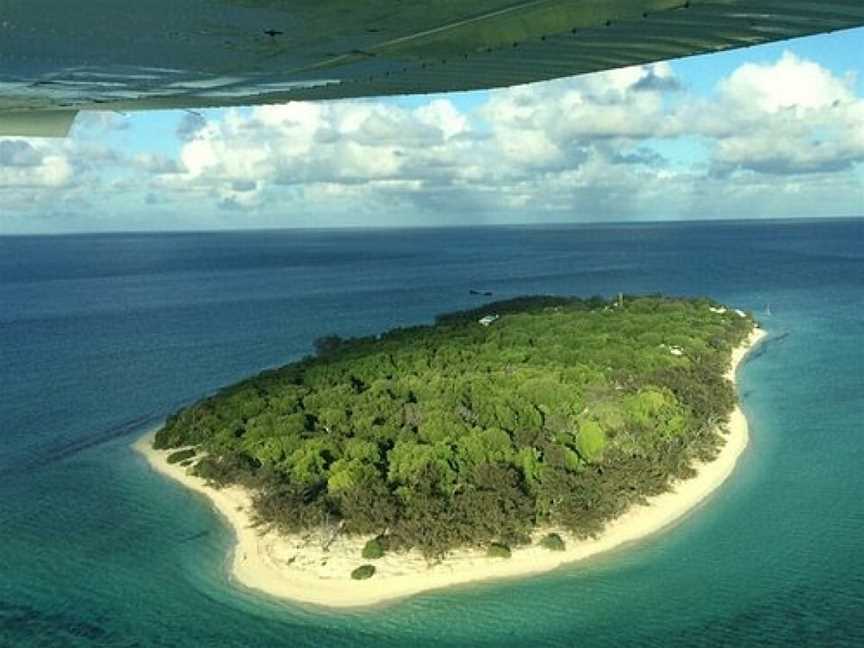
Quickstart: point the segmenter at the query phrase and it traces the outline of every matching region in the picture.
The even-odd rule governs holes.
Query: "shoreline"
[[[279,598],[331,608],[350,608],[390,602],[425,591],[489,580],[525,576],[549,571],[641,539],[668,527],[694,509],[728,478],[749,441],[748,423],[739,404],[730,415],[724,444],[713,462],[694,465],[697,474],[689,479],[673,483],[670,491],[648,499],[646,505],[637,505],[607,524],[603,532],[595,538],[575,540],[566,533],[559,533],[566,543],[565,551],[549,551],[535,544],[514,548],[510,559],[488,558],[483,551],[466,549],[452,552],[441,562],[430,566],[419,552],[390,553],[375,561],[361,559],[361,550],[368,537],[337,537],[327,549],[321,548],[325,540],[316,532],[286,536],[252,527],[250,494],[240,487],[209,488],[203,479],[187,474],[184,466],[166,463],[167,455],[178,450],[159,451],[152,448],[153,430],[138,439],[132,447],[143,455],[153,470],[207,497],[211,504],[233,529],[237,543],[228,559],[230,579],[243,586]],[[767,334],[757,327],[744,343],[733,351],[730,368],[725,375],[736,385],[736,373],[745,357]],[[350,578],[350,571],[364,563],[374,563],[377,572],[370,580],[356,581]]]

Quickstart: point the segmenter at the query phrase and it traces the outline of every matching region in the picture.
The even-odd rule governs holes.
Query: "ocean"
[[[293,230],[241,232],[0,237],[0,645],[5,646],[614,646],[862,646],[864,638],[864,219],[371,230]],[[325,334],[366,335],[400,325],[431,322],[436,314],[523,294],[613,295],[619,292],[707,296],[754,312],[770,336],[740,371],[740,395],[751,426],[751,443],[730,480],[675,527],[635,544],[542,576],[450,588],[371,609],[337,612],[275,600],[232,584],[225,569],[232,535],[203,498],[152,472],[129,444],[175,409],[251,373],[309,355],[314,339]],[[492,290],[492,298],[468,294],[470,289]]]

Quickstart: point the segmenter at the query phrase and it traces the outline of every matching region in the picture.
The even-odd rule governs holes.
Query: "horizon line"
[[[758,218],[727,217],[680,219],[618,220],[609,221],[595,220],[581,221],[501,223],[408,224],[402,225],[389,224],[373,225],[331,225],[309,226],[305,225],[266,227],[241,227],[186,229],[173,229],[85,230],[77,231],[0,233],[0,238],[31,237],[96,236],[139,235],[255,233],[293,231],[380,231],[454,229],[533,228],[620,226],[677,225],[803,222],[824,222],[858,220],[864,220],[864,214],[836,216],[794,216]]]

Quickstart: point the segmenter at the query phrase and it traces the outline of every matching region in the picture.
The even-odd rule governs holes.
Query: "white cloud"
[[[861,212],[864,151],[864,100],[856,95],[852,81],[788,52],[772,63],[744,64],[718,83],[709,97],[694,94],[666,63],[489,92],[484,103],[469,109],[445,97],[410,106],[391,101],[302,102],[212,113],[209,120],[194,112],[178,118],[176,154],[162,150],[125,155],[95,143],[94,131],[124,128],[127,121],[90,119],[64,144],[0,139],[0,196],[16,194],[19,206],[27,192],[93,205],[101,191],[113,209],[115,194],[137,195],[140,205],[183,211],[191,203],[201,215],[228,208],[249,217],[236,225],[264,218],[287,225],[325,213],[335,221],[354,224],[387,221],[461,222],[486,218],[528,222],[545,219],[613,219],[758,215],[772,216],[805,215],[807,209],[838,214]]]
[[[793,110],[798,117],[804,117],[808,111],[822,109],[838,104],[856,101],[851,80],[838,78],[828,70],[814,62],[803,60],[787,50],[776,63],[770,64],[747,63],[738,68],[731,76],[719,83],[719,93],[727,103],[742,111],[773,114],[780,111]]]
[[[73,176],[73,166],[67,156],[53,147],[40,144],[34,144],[22,139],[13,139],[0,139],[0,188],[17,188],[32,189],[62,187],[70,183]]]
[[[864,160],[864,100],[855,96],[851,79],[839,78],[823,67],[787,52],[774,64],[745,64],[718,85],[718,100],[712,106],[699,106],[702,118],[699,123],[703,134],[717,139],[714,158],[714,171],[724,174],[739,169],[774,175],[789,175],[843,171]],[[687,113],[688,118],[694,117],[696,110],[692,107]]]
[[[140,153],[132,158],[132,164],[144,172],[155,176],[159,175],[179,173],[181,169],[180,165],[173,159],[163,154],[153,153]]]

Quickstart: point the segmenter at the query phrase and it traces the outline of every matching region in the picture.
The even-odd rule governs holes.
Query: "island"
[[[331,335],[315,341],[315,355],[242,381],[171,415],[162,427],[135,443],[154,469],[207,496],[233,528],[237,539],[230,561],[230,574],[240,585],[296,601],[334,607],[368,605],[450,585],[545,571],[638,539],[678,520],[727,478],[748,441],[747,422],[736,402],[734,370],[763,334],[751,315],[706,299],[622,295],[615,299],[539,296],[494,302],[476,309],[439,316],[433,325],[398,328],[376,336],[346,339]]]

